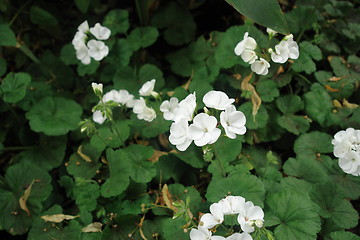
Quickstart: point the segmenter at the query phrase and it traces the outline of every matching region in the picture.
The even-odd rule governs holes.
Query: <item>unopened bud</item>
[[[103,90],[103,84],[101,83],[97,84],[99,83],[94,83],[94,82],[91,84],[94,92],[100,99],[102,98]]]
[[[255,221],[255,225],[259,228],[261,228],[263,225],[263,221],[258,219],[258,220]]]

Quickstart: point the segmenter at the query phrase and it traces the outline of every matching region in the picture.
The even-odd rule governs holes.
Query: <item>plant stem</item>
[[[3,151],[13,151],[24,150],[28,150],[33,148],[37,146],[20,146],[18,147],[5,147],[2,149],[0,150]]]
[[[211,145],[211,146],[213,150],[215,157],[216,160],[218,164],[220,173],[223,177],[226,177],[226,173],[224,169],[224,167],[221,161],[218,153],[216,148],[214,144]]]

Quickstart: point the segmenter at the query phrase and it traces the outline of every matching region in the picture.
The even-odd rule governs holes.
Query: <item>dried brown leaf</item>
[[[162,189],[162,196],[165,203],[167,207],[174,211],[175,213],[179,210],[172,204],[173,200],[172,202],[172,196],[168,189],[167,183],[166,185],[165,183]]]
[[[83,153],[82,152],[82,147],[84,146],[80,145],[78,148],[77,153],[84,161],[88,162],[92,162],[92,159],[88,156]]]
[[[56,214],[52,215],[47,215],[41,216],[42,219],[47,222],[52,222],[59,223],[65,220],[71,220],[77,217],[79,217],[79,215],[75,216],[62,214]]]
[[[19,202],[21,209],[22,209],[27,212],[27,215],[30,216],[30,212],[28,208],[27,207],[26,203],[30,195],[33,184],[35,182],[35,178],[31,183],[26,189],[24,192],[24,194],[20,197]]]
[[[255,117],[261,105],[262,101],[260,97],[257,93],[254,86],[250,83],[249,83],[252,77],[253,73],[251,73],[251,74],[245,77],[241,83],[241,89],[244,90],[249,91],[251,94],[251,100],[253,107],[252,111],[252,115]]]
[[[82,227],[82,232],[102,232],[102,223],[100,222],[94,222],[90,224],[83,228]]]

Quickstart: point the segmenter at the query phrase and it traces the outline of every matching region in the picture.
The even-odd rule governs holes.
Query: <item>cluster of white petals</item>
[[[111,32],[108,28],[103,26],[102,27],[100,23],[96,23],[94,27],[90,28],[87,21],[85,21],[79,25],[78,30],[73,38],[72,43],[76,51],[76,55],[77,59],[81,61],[84,64],[90,64],[92,58],[97,61],[101,60],[108,55],[109,49],[102,40],[107,40],[110,36]],[[87,42],[90,32],[96,39],[92,39]]]
[[[360,130],[356,130],[352,128],[347,128],[346,130],[342,130],[338,132],[334,135],[334,139],[332,141],[333,146],[334,144],[334,149],[333,153],[339,159],[338,163],[340,167],[345,173],[354,175],[355,176],[360,176]]]
[[[293,35],[292,34],[285,36],[283,40],[278,44],[275,47],[275,51],[271,52],[271,60],[277,63],[285,63],[289,58],[293,59],[297,59],[299,56],[299,50],[298,45],[293,39]]]
[[[144,98],[140,97],[140,99],[136,100],[135,99],[133,110],[133,112],[137,115],[138,119],[143,120],[150,122],[154,120],[156,117],[156,113],[154,109],[150,107],[147,106],[145,101]]]
[[[170,143],[176,146],[178,150],[185,151],[194,140],[194,145],[201,147],[206,145],[215,143],[221,135],[221,129],[218,128],[219,122],[216,117],[212,116],[207,113],[200,113],[194,116],[196,107],[196,95],[194,93],[188,95],[186,98],[179,102],[177,98],[173,97],[169,100],[164,101],[159,108],[163,113],[165,119],[173,121],[171,126],[169,139]],[[236,110],[235,106],[231,104],[235,102],[235,99],[230,99],[224,92],[212,90],[204,95],[203,102],[206,107],[224,111],[220,113],[220,122],[224,129],[226,135],[230,138],[235,139],[237,134],[243,135],[247,131],[245,126],[246,120],[245,115],[241,112]]]
[[[251,64],[251,70],[257,74],[260,75],[267,75],[270,65],[265,59],[261,58],[258,61],[258,56],[255,51],[257,44],[254,38],[250,37],[248,32],[246,32],[242,41],[239,42],[235,47],[234,51],[236,55],[241,56],[244,62]]]
[[[205,213],[200,219],[199,224],[197,229],[192,229],[190,233],[190,239],[193,240],[217,239],[236,240],[251,240],[253,239],[250,234],[255,231],[255,227],[261,228],[263,226],[264,218],[264,212],[259,206],[255,206],[251,201],[245,201],[244,197],[238,196],[227,196],[226,198],[222,199],[217,203],[210,204],[210,213]],[[226,237],[218,236],[212,236],[212,229],[223,223],[225,215],[237,215],[237,220],[243,233],[234,233],[230,236]]]
[[[103,95],[101,101],[105,103],[109,101],[112,101],[121,105],[125,105],[126,107],[131,108],[133,107],[135,103],[134,96],[127,91],[128,90],[111,90]],[[98,110],[93,113],[93,121],[100,124],[103,124],[107,118],[104,113],[103,113],[99,110]],[[101,94],[103,90],[103,86],[102,84],[92,83],[92,87],[95,93],[101,90]]]

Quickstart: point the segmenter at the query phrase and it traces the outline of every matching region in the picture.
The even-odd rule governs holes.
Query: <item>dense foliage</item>
[[[228,196],[240,196],[264,211],[263,221],[257,222],[252,239],[302,239],[351,240],[359,239],[360,177],[345,173],[339,165],[332,142],[335,134],[348,128],[360,129],[360,57],[360,2],[347,0],[278,0],[227,0],[166,0],[105,1],[93,0],[56,1],[30,0],[0,0],[0,157],[0,230],[7,238],[36,240],[45,239],[99,240],[118,239],[190,239],[191,229],[197,228],[202,214],[209,213],[209,207]],[[223,132],[214,141],[210,140],[203,145],[199,139],[182,150],[169,142],[171,120],[165,120],[159,105],[175,96],[180,101],[195,92],[197,116],[210,112],[219,120],[220,112],[205,107],[204,95],[212,90],[222,91],[234,100],[234,111],[243,113],[246,118],[246,134]],[[93,45],[93,49],[102,48],[102,55],[93,54],[87,59],[80,60],[72,42],[80,24],[86,20],[91,28],[98,22],[112,31],[108,38],[100,36],[101,29],[93,30],[94,39],[103,40],[105,45]],[[255,74],[249,64],[234,53],[234,49],[247,33],[257,41],[257,53],[271,63],[267,74]],[[127,91],[137,99],[144,96],[150,115],[139,115],[128,106],[111,102],[101,105],[103,94],[115,89]],[[299,47],[299,57],[279,63],[272,62],[268,48],[274,48],[287,34],[292,34]],[[234,219],[225,214],[224,225],[232,228],[216,228],[216,235],[228,236],[240,230]],[[109,112],[103,124],[93,121],[93,110]],[[152,96],[142,84],[156,78]],[[103,83],[103,92],[93,92],[92,83]],[[280,33],[270,38],[265,28],[270,28]],[[243,216],[241,229],[247,218]]]

